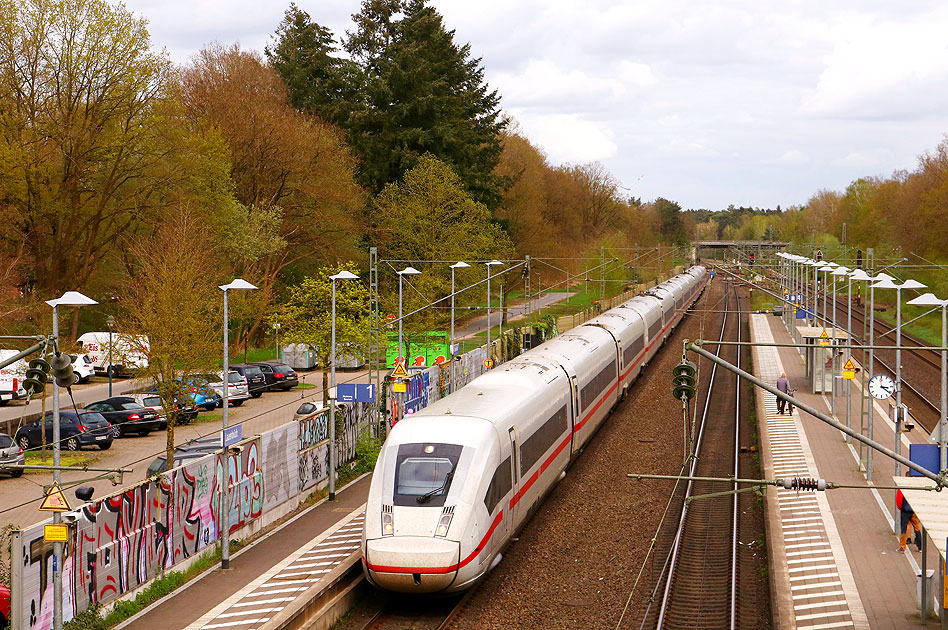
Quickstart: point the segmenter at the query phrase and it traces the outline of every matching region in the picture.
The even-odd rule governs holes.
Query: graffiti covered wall
[[[227,506],[231,533],[237,532],[268,511],[300,498],[300,492],[314,487],[328,478],[328,412],[319,424],[290,423],[239,444],[239,452],[232,452],[224,459],[219,452],[137,484],[111,496],[83,505],[75,513],[75,524],[70,527],[71,541],[64,546],[63,581],[64,621],[95,603],[105,604],[144,585],[155,576],[215,544],[218,540],[222,480],[226,477],[230,490]],[[21,584],[23,596],[13,630],[46,630],[52,627],[53,610],[52,563],[52,544],[43,541],[44,522],[20,532],[19,559],[12,578]]]

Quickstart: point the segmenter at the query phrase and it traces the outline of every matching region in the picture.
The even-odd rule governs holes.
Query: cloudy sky
[[[474,55],[482,57],[488,83],[502,94],[502,105],[553,164],[601,161],[633,195],[649,200],[662,195],[688,208],[724,209],[728,204],[762,207],[800,205],[821,188],[842,190],[855,178],[914,168],[918,155],[935,147],[948,129],[948,4],[934,0],[897,3],[890,0],[800,1],[778,4],[747,0],[541,0],[433,0],[460,43],[470,42]],[[166,48],[175,61],[184,62],[206,42],[233,43],[263,51],[289,3],[254,0],[126,0],[127,8],[148,18],[154,45]],[[296,0],[315,20],[339,35],[352,28],[350,16],[360,8],[359,0]]]

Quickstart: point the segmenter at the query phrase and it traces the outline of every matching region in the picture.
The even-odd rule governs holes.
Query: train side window
[[[489,514],[493,513],[497,505],[510,491],[512,487],[512,473],[510,456],[496,468],[484,499],[484,502]]]
[[[594,379],[583,388],[581,400],[584,409],[590,407],[598,397],[608,386],[615,379],[616,369],[615,363],[611,362],[607,367],[600,371]]]
[[[567,410],[564,405],[536,431],[530,437],[523,441],[520,451],[520,473],[522,477],[536,464],[546,451],[568,430]]]
[[[623,357],[625,366],[631,365],[635,359],[635,357],[639,355],[644,347],[644,335],[640,335],[634,339],[629,346],[625,349]]]
[[[662,328],[662,322],[660,317],[656,322],[649,327],[649,337],[650,341],[654,341],[658,336]]]

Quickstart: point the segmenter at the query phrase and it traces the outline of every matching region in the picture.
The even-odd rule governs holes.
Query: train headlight
[[[394,531],[393,514],[391,506],[383,506],[383,511],[381,515],[381,528],[383,536],[390,536],[394,535]]]
[[[440,518],[435,532],[435,536],[441,537],[445,537],[447,535],[453,516],[453,512],[449,513],[443,513]]]

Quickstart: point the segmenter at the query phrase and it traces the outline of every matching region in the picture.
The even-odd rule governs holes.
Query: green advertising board
[[[448,333],[439,331],[428,331],[421,333],[414,333],[410,335],[403,335],[403,344],[410,344],[407,354],[407,363],[407,367],[423,365],[428,366],[435,365],[440,357],[447,361],[450,357],[448,340]],[[387,368],[393,368],[398,354],[398,332],[387,334],[386,363]]]

